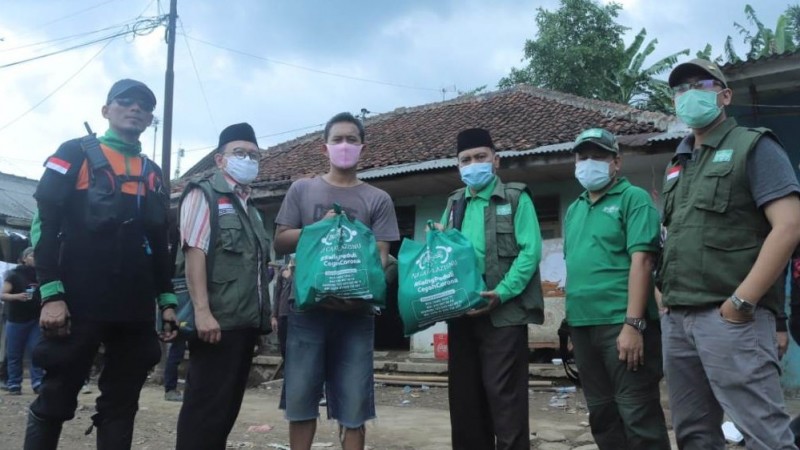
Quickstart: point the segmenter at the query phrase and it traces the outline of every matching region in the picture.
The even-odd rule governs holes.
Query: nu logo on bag
[[[321,242],[326,245],[332,245],[339,242],[341,240],[345,243],[352,242],[355,237],[357,236],[358,232],[345,226],[341,226],[332,229],[322,238]]]
[[[433,252],[426,250],[417,260],[417,265],[420,269],[424,269],[432,265],[437,264],[444,265],[449,259],[452,251],[452,247],[444,246],[436,246]]]

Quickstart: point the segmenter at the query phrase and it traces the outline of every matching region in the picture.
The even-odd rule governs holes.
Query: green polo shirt
[[[499,295],[501,302],[505,302],[521,294],[538,268],[542,250],[540,230],[533,203],[529,195],[524,192],[519,197],[516,214],[514,220],[515,237],[519,248],[519,253],[509,270],[494,290]],[[485,258],[486,252],[484,210],[489,204],[498,180],[496,176],[493,181],[474,195],[468,187],[465,193],[467,202],[461,231],[472,244],[477,257],[480,274],[485,274]],[[440,223],[446,224],[449,216],[449,210],[445,210]]]
[[[636,252],[657,252],[659,242],[660,218],[651,198],[645,190],[632,185],[623,177],[614,186],[592,205],[588,192],[584,192],[567,210],[564,227],[564,251],[567,271],[566,294],[566,316],[571,326],[605,325],[623,323],[626,316],[628,300],[628,281],[632,254]],[[652,293],[647,310],[649,318],[657,318],[659,313]]]

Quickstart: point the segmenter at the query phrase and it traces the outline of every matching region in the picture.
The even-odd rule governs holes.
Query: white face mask
[[[238,183],[242,185],[248,185],[254,181],[258,174],[259,166],[259,162],[248,158],[240,159],[236,157],[226,156],[226,164],[224,170],[229,175]]]
[[[591,192],[599,191],[610,183],[611,179],[609,172],[610,163],[606,161],[599,161],[589,159],[576,162],[575,172],[575,176],[584,188]]]

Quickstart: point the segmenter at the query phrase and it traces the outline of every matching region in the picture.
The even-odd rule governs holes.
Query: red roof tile
[[[514,88],[410,108],[399,108],[392,112],[368,118],[365,123],[367,148],[358,164],[360,170],[453,157],[457,133],[465,128],[482,127],[491,131],[497,150],[528,150],[544,145],[569,142],[583,129],[596,126],[603,127],[618,135],[633,135],[666,131],[667,125],[674,118],[663,114],[638,110],[625,105],[589,99],[523,85]],[[265,151],[256,185],[271,182],[287,181],[327,172],[329,163],[322,153],[322,133],[318,131],[270,148]],[[187,172],[184,178],[191,178],[213,167],[213,157],[209,155]]]

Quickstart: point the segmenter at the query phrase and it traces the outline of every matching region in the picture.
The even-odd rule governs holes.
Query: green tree
[[[681,55],[689,55],[689,49],[685,49],[660,59],[648,67],[644,68],[644,62],[655,50],[658,40],[653,38],[642,48],[645,42],[647,33],[644,27],[636,36],[631,44],[626,48],[619,62],[619,66],[610,75],[608,81],[613,88],[613,96],[607,99],[618,103],[629,104],[638,108],[672,113],[672,100],[666,82],[656,77],[667,72],[674,66]],[[661,94],[667,93],[666,98]]]
[[[502,88],[524,83],[590,98],[608,99],[614,96],[614,88],[608,81],[625,51],[622,35],[628,29],[615,21],[622,6],[612,3],[602,7],[592,0],[561,0],[559,9],[553,12],[538,7],[536,17],[538,32],[535,39],[526,41],[524,48],[525,68],[512,68],[510,75],[500,80],[498,86]]]
[[[755,31],[735,21],[733,26],[743,38],[744,43],[750,47],[744,59],[756,59],[764,56],[794,51],[800,42],[795,43],[795,39],[800,35],[800,29],[797,28],[800,21],[800,5],[790,5],[784,13],[778,17],[775,29],[770,29],[761,22],[754,8],[748,4],[745,8],[745,16],[751,26],[755,26]],[[743,60],[737,53],[733,44],[733,38],[728,35],[724,48],[727,62],[733,63]]]

